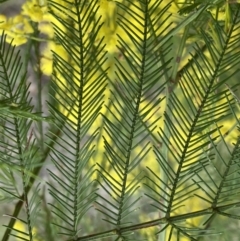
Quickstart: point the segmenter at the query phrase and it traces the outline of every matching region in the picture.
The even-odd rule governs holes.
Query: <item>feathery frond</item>
[[[10,218],[18,220],[27,225],[27,230],[25,233],[25,240],[32,240],[33,236],[33,226],[36,221],[36,217],[39,209],[39,201],[37,200],[39,190],[38,186],[35,191],[33,191],[32,196],[28,195],[28,187],[33,168],[34,168],[37,163],[38,158],[36,156],[37,152],[34,141],[31,140],[30,130],[32,121],[24,119],[14,112],[21,112],[21,108],[25,109],[27,114],[31,115],[32,108],[30,105],[28,86],[24,85],[25,81],[25,74],[19,79],[20,72],[22,65],[19,51],[15,54],[15,48],[9,45],[6,45],[6,36],[4,33],[1,37],[0,46],[0,68],[1,76],[0,91],[2,101],[1,112],[1,140],[0,138],[1,147],[0,151],[1,157],[2,170],[1,171],[6,178],[6,180],[11,182],[6,185],[2,185],[0,188],[7,195],[6,198],[17,199],[25,203],[26,210],[25,212],[26,216],[22,219],[8,215]],[[3,112],[10,106],[6,105],[6,100],[12,100],[19,108],[10,115]],[[17,233],[11,232],[12,236],[19,237],[19,230],[12,228],[11,230]],[[19,179],[21,184],[19,186]]]
[[[239,63],[239,51],[236,51],[236,55],[230,57],[230,54],[236,47],[235,35],[239,40],[239,33],[236,32],[239,24],[239,8],[235,16],[232,27],[226,34],[216,20],[214,26],[214,30],[211,34],[216,37],[215,39],[208,34],[202,31],[202,35],[207,48],[207,53],[203,53],[200,46],[196,44],[195,49],[198,60],[194,57],[188,69],[184,69],[180,82],[179,80],[180,89],[171,93],[166,111],[164,115],[165,119],[164,124],[167,130],[160,129],[159,136],[165,145],[169,152],[167,159],[160,148],[155,147],[155,151],[159,165],[167,177],[166,183],[151,170],[150,171],[158,180],[158,182],[163,183],[164,187],[159,188],[152,178],[148,177],[156,186],[156,190],[150,189],[152,193],[147,195],[154,201],[154,207],[163,212],[173,229],[178,231],[182,235],[195,240],[191,230],[186,226],[172,225],[171,219],[176,215],[175,212],[188,203],[195,200],[194,195],[202,185],[199,182],[205,186],[204,191],[208,198],[208,202],[215,207],[216,203],[211,193],[213,191],[206,180],[201,177],[203,172],[207,172],[207,176],[211,178],[217,194],[222,185],[216,185],[209,172],[210,168],[209,163],[214,157],[210,150],[216,148],[214,143],[219,136],[219,128],[214,125],[231,114],[231,109],[234,103],[233,97],[229,100],[230,93],[225,91],[220,90],[220,86],[228,80],[231,76],[225,77],[221,75],[228,70],[227,66],[233,66]],[[200,181],[191,182],[197,175]],[[166,130],[170,134],[168,137],[166,134]],[[229,164],[225,163],[228,168]],[[226,92],[228,97],[226,99]]]
[[[56,147],[52,149],[52,160],[59,175],[52,170],[48,170],[55,184],[49,183],[51,196],[56,200],[56,203],[51,204],[53,212],[59,222],[53,223],[59,227],[59,233],[75,239],[81,231],[81,223],[84,219],[84,216],[92,205],[95,198],[95,192],[90,178],[94,170],[94,166],[88,169],[86,168],[94,152],[94,140],[98,133],[98,130],[92,130],[93,123],[97,118],[103,102],[103,97],[106,84],[106,71],[100,72],[100,68],[106,60],[101,39],[96,47],[94,44],[98,38],[98,32],[101,27],[100,18],[94,22],[98,6],[96,1],[74,1],[74,3],[65,1],[65,7],[56,1],[49,1],[49,6],[52,14],[63,28],[54,25],[56,40],[62,46],[67,58],[64,58],[57,53],[53,53],[53,66],[54,76],[52,86],[54,93],[55,106],[49,103],[50,111],[54,117],[56,127],[61,131],[63,136],[58,139],[55,144]],[[66,6],[72,11],[64,12]],[[63,149],[60,151],[56,148],[59,146]],[[63,191],[62,191],[55,185],[59,185]]]
[[[112,108],[109,108],[110,115],[104,117],[106,134],[104,134],[105,152],[105,158],[109,163],[112,171],[111,174],[105,171],[103,167],[99,164],[99,174],[101,178],[99,183],[108,195],[108,199],[99,194],[98,210],[104,214],[104,220],[116,229],[117,235],[131,241],[131,237],[127,237],[127,229],[124,233],[120,230],[128,225],[134,224],[130,221],[132,213],[136,210],[137,204],[141,197],[136,195],[140,187],[139,183],[143,182],[143,173],[140,171],[144,161],[147,157],[150,150],[150,140],[155,138],[154,130],[156,129],[156,123],[159,121],[160,115],[153,121],[151,121],[153,115],[156,115],[159,109],[159,105],[163,99],[162,95],[165,83],[164,76],[167,72],[169,65],[171,59],[166,59],[171,47],[171,43],[165,43],[157,42],[158,35],[165,33],[166,27],[159,25],[160,21],[166,17],[169,4],[163,10],[159,7],[161,2],[150,3],[149,1],[140,1],[137,3],[127,1],[124,3],[119,3],[118,23],[124,30],[128,37],[128,42],[119,35],[118,48],[124,58],[126,65],[124,65],[117,59],[116,82],[112,81],[111,100]],[[165,61],[164,65],[159,65],[159,60],[156,56],[151,54],[159,49]],[[155,39],[152,35],[153,31],[156,34]],[[136,150],[141,146],[141,152]],[[107,202],[108,205],[103,205],[102,202]]]

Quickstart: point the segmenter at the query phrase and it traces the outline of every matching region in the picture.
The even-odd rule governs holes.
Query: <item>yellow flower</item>
[[[29,34],[33,32],[33,29],[29,23],[28,19],[22,15],[20,14],[21,15],[17,15],[8,19],[6,17],[2,16],[1,17],[2,23],[0,23],[1,35],[4,30],[7,35],[7,39],[6,39],[9,43],[14,39],[13,43],[12,44],[16,45],[20,45],[26,43],[27,41],[27,34]]]
[[[26,226],[23,224],[24,223],[17,220],[15,223],[14,228],[15,229],[19,231],[19,233],[18,231],[16,235],[20,238],[15,238],[15,240],[19,241],[25,239],[27,240],[28,236],[28,232]],[[33,231],[33,236],[37,236],[36,235],[37,231],[35,227],[33,227],[32,233]],[[33,241],[41,241],[35,237],[33,239]],[[25,233],[27,234],[24,234]]]
[[[6,16],[1,14],[0,17],[0,28],[2,24],[5,24],[3,23],[7,21],[7,20]]]
[[[52,41],[48,43],[47,47],[43,50],[42,54],[41,63],[41,70],[42,70],[44,74],[49,75],[53,74],[52,73],[52,60],[53,62],[52,54],[51,50],[52,51],[56,52],[57,54],[67,61],[69,57],[67,53],[62,46],[55,43],[55,42]]]
[[[43,17],[44,14],[47,13],[47,8],[46,3],[45,5],[43,0],[40,4],[38,0],[33,0],[31,1],[26,1],[25,4],[22,5],[22,14],[28,16],[31,20],[35,22],[39,22],[42,21]]]

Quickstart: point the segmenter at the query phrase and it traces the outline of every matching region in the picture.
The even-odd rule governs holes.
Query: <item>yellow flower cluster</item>
[[[2,34],[3,30],[7,35],[7,41],[15,45],[21,45],[27,42],[27,35],[33,33],[33,29],[27,18],[23,15],[21,14],[14,17],[12,17],[7,19],[6,16],[2,15],[0,15],[0,30]]]
[[[7,35],[7,41],[12,44],[18,46],[26,43],[32,37],[31,35],[34,31],[32,25],[34,22],[38,23],[38,29],[40,33],[45,35],[46,39],[34,39],[38,41],[47,41],[47,44],[42,53],[41,66],[43,73],[50,76],[52,72],[52,50],[60,55],[63,59],[67,59],[67,54],[54,40],[54,32],[53,25],[57,26],[60,30],[65,31],[65,30],[61,23],[58,21],[49,13],[47,5],[47,0],[26,0],[26,2],[22,5],[21,12],[16,16],[9,18],[3,15],[0,15],[0,35],[4,31]],[[100,7],[96,19],[101,15],[102,19],[105,23],[100,31],[100,35],[105,37],[106,49],[109,53],[110,58],[107,64],[112,65],[111,60],[113,60],[114,53],[118,51],[116,46],[117,42],[117,37],[116,33],[122,35],[123,33],[116,24],[114,17],[116,14],[116,5],[114,1],[99,0],[99,5]],[[61,8],[62,9],[57,12],[58,16],[66,20],[69,17],[77,18],[75,14],[73,17],[70,11],[66,13],[63,9],[71,9],[70,1],[59,0],[58,3]]]

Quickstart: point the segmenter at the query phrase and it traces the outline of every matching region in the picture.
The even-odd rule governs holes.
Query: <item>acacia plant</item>
[[[238,1],[208,0],[199,1],[121,0],[117,1],[97,0],[25,0],[18,15],[10,17],[0,15],[1,38],[0,43],[0,166],[0,192],[2,212],[1,223],[2,241],[13,240],[49,241],[60,240],[76,241],[85,240],[155,240],[161,241],[186,240],[234,240],[239,227],[240,145],[238,112],[240,103],[237,88],[240,57],[240,5]]]

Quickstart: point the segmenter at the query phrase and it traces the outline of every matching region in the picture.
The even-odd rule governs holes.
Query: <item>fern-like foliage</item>
[[[199,59],[194,59],[188,69],[183,69],[183,74],[179,82],[180,88],[177,93],[173,92],[170,97],[166,111],[164,115],[165,119],[166,131],[160,128],[159,136],[168,150],[171,157],[170,163],[163,154],[161,149],[155,147],[155,152],[160,165],[167,178],[168,182],[164,182],[160,176],[158,179],[165,186],[158,191],[154,190],[149,196],[155,202],[154,206],[163,213],[168,221],[163,229],[171,225],[171,235],[175,230],[178,237],[187,236],[193,241],[197,235],[196,228],[191,229],[180,222],[180,225],[172,224],[172,220],[184,220],[188,218],[188,214],[178,217],[173,214],[178,210],[187,202],[197,202],[192,194],[193,193],[209,204],[209,211],[203,210],[202,214],[198,213],[197,215],[207,215],[211,211],[210,219],[215,215],[219,213],[224,214],[221,209],[225,210],[236,205],[235,201],[232,200],[232,189],[239,187],[231,177],[232,171],[231,166],[237,164],[232,162],[238,147],[238,143],[232,153],[230,153],[233,157],[226,163],[221,156],[212,154],[211,149],[213,148],[217,151],[216,141],[219,133],[219,127],[214,124],[231,113],[229,108],[233,103],[233,99],[226,98],[226,90],[222,91],[218,88],[232,76],[222,77],[223,72],[228,71],[228,66],[233,66],[239,63],[239,50],[232,54],[237,47],[235,36],[239,36],[238,30],[239,26],[239,8],[237,8],[233,21],[232,26],[227,33],[223,32],[221,26],[216,22],[212,33],[217,39],[212,38],[211,36],[202,31],[201,33],[203,37],[206,48],[205,54],[199,45],[195,45],[195,52]],[[214,167],[220,177],[219,183],[214,180],[218,177],[213,177],[210,171]],[[223,162],[220,171],[216,164],[211,165],[215,159]],[[204,194],[198,195],[198,188],[202,189]],[[150,169],[153,175],[157,178],[157,174]],[[208,179],[203,174],[205,171],[207,173]],[[224,191],[227,184],[228,192]],[[227,202],[229,205],[225,206]]]
[[[90,177],[94,171],[93,167],[86,169],[88,163],[93,154],[94,150],[93,142],[97,134],[97,130],[89,132],[89,131],[97,117],[102,105],[103,93],[106,86],[105,79],[106,81],[105,72],[98,74],[97,71],[102,65],[106,59],[102,53],[103,47],[101,39],[96,47],[94,46],[98,33],[100,27],[99,18],[95,24],[93,21],[97,7],[97,1],[86,2],[76,1],[72,6],[72,12],[66,12],[62,5],[54,1],[49,1],[49,6],[52,11],[53,16],[67,29],[67,33],[55,26],[54,27],[56,34],[56,41],[60,43],[64,49],[68,53],[69,59],[64,59],[56,53],[53,54],[53,68],[54,72],[52,82],[52,87],[55,91],[53,97],[55,101],[55,105],[49,104],[51,113],[55,120],[55,124],[58,129],[68,136],[67,140],[60,137],[56,142],[54,146],[62,146],[61,152],[56,148],[52,148],[52,160],[60,176],[57,175],[55,171],[49,170],[51,176],[56,183],[49,183],[50,189],[50,193],[57,202],[53,205],[53,213],[59,218],[59,222],[54,222],[54,224],[60,227],[60,233],[74,239],[80,235],[82,231],[79,225],[84,220],[84,216],[92,204],[96,197],[94,189],[91,189],[91,184]],[[60,18],[56,12],[56,10],[66,14],[64,18]],[[59,192],[58,186],[64,189],[64,193]],[[90,35],[88,28],[94,24]],[[100,60],[96,63],[95,59]]]
[[[149,53],[153,52],[161,46],[161,52],[162,57],[166,57],[172,45],[168,43],[161,45],[161,41],[157,43],[151,33],[153,31],[161,31],[164,35],[164,30],[159,29],[158,23],[164,18],[168,7],[163,11],[158,10],[160,2],[151,5],[143,0],[140,4],[140,7],[126,0],[126,4],[119,4],[119,8],[123,10],[124,15],[119,15],[118,22],[132,41],[127,43],[120,35],[119,38],[118,47],[125,59],[131,71],[132,75],[129,74],[129,70],[118,60],[116,65],[117,69],[116,75],[117,79],[112,85],[112,108],[109,110],[110,114],[104,118],[106,125],[104,139],[106,160],[114,171],[115,174],[106,172],[100,164],[99,172],[101,177],[100,184],[109,196],[109,198],[99,195],[101,202],[97,201],[100,207],[98,210],[104,213],[104,220],[113,225],[116,230],[117,235],[124,238],[128,233],[121,232],[121,228],[131,225],[131,214],[135,209],[140,197],[136,194],[143,179],[143,174],[138,167],[147,155],[151,148],[149,140],[149,132],[152,133],[156,127],[159,117],[154,121],[149,121],[149,117],[158,111],[158,107],[162,100],[161,95],[164,89],[164,85],[165,81],[161,81],[165,72],[169,67],[170,59],[166,59],[164,66],[159,64],[159,59]],[[134,150],[142,146],[140,153]],[[132,18],[134,19],[133,24],[128,20]],[[103,205],[106,200],[109,205]]]
[[[19,200],[25,204],[26,210],[26,215],[22,218],[8,214],[11,224],[16,219],[29,227],[27,231],[22,233],[25,239],[31,240],[33,236],[33,226],[36,225],[36,217],[39,210],[39,202],[38,198],[39,184],[31,196],[28,195],[28,190],[31,183],[31,179],[32,171],[37,163],[37,150],[34,146],[34,140],[31,140],[31,127],[32,121],[25,118],[25,116],[20,117],[18,114],[13,116],[7,114],[10,112],[14,113],[14,106],[8,103],[15,103],[18,107],[17,111],[20,112],[27,113],[31,111],[30,101],[28,87],[30,86],[25,85],[25,74],[23,74],[20,81],[20,86],[18,83],[22,65],[19,50],[16,54],[14,48],[6,44],[6,35],[2,34],[0,43],[1,79],[0,89],[1,93],[1,112],[0,116],[1,120],[1,175],[5,178],[0,189],[5,193],[4,197],[8,200]],[[16,228],[5,226],[9,229],[6,236],[10,233],[14,236],[18,237]],[[18,186],[19,180],[21,184]]]
[[[231,117],[239,125],[238,113],[239,101],[230,81],[239,71],[240,5],[227,3],[226,14],[231,13],[224,22],[218,19],[218,15],[225,1],[196,1],[182,4],[179,23],[171,23],[171,4],[181,5],[178,1],[128,0],[114,2],[113,22],[107,22],[106,16],[101,16],[101,7],[108,6],[108,1],[71,0],[67,1],[48,0],[48,12],[53,17],[54,39],[58,50],[53,50],[53,72],[51,79],[48,104],[50,119],[33,112],[29,97],[29,87],[26,82],[26,74],[20,73],[21,65],[19,54],[12,46],[6,44],[6,34],[2,35],[0,45],[0,72],[1,162],[1,195],[8,200],[18,200],[14,213],[8,215],[11,219],[2,240],[7,241],[10,234],[24,240],[46,239],[51,240],[159,240],[163,241],[182,240],[210,240],[213,234],[219,234],[219,229],[213,230],[213,222],[222,222],[222,217],[239,220],[237,212],[239,205],[239,136],[231,146],[222,130]],[[34,181],[49,153],[52,165],[47,167],[50,178],[45,185],[50,192],[41,194],[41,184],[35,185]],[[40,148],[31,129],[35,121],[49,121],[44,148]],[[116,53],[107,53],[104,33],[106,25],[118,27]],[[40,196],[44,212],[51,225],[37,225]],[[108,69],[107,58],[114,58],[115,73]],[[25,225],[25,231],[14,226],[16,219]],[[24,215],[20,217],[19,212],[24,203]],[[189,43],[189,38],[196,38],[196,42]],[[237,134],[238,128],[232,128]]]

